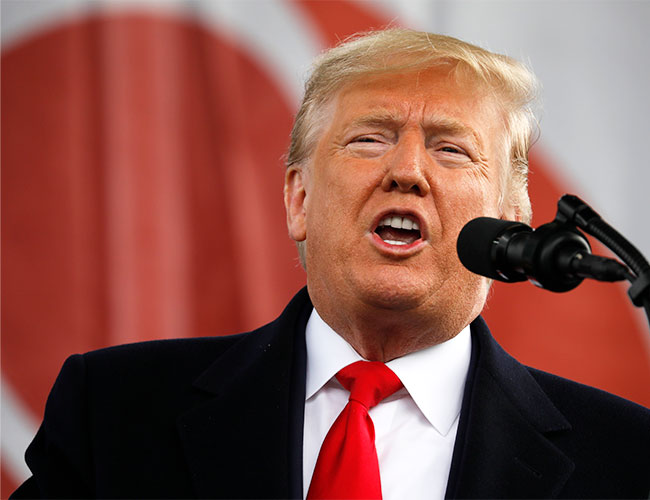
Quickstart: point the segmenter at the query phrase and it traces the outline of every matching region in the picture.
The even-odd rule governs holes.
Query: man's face
[[[343,87],[333,100],[323,131],[307,166],[288,170],[285,196],[290,234],[297,241],[306,240],[306,265],[309,289],[314,301],[338,299],[342,308],[371,307],[387,310],[416,311],[431,315],[476,315],[482,307],[488,289],[485,280],[466,271],[458,260],[455,248],[458,233],[467,221],[478,216],[514,216],[498,212],[500,166],[504,159],[504,127],[502,113],[493,99],[470,83],[462,83],[449,74],[449,67],[440,67],[404,74],[387,74],[361,79]]]

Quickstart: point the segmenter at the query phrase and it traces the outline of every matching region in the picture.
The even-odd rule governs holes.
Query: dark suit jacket
[[[25,456],[34,475],[17,491],[14,497],[142,497],[273,498],[302,497],[302,437],[306,363],[304,331],[312,306],[304,288],[276,321],[253,332],[227,337],[156,341],[110,348],[68,358],[49,396],[43,424]],[[446,496],[458,498],[528,498],[535,497],[592,498],[647,498],[650,487],[650,412],[644,408],[598,390],[522,366],[498,346],[481,318],[472,323],[473,353]]]

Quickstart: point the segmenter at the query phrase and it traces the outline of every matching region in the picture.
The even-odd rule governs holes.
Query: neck
[[[370,361],[386,362],[413,352],[447,341],[459,333],[470,322],[464,318],[455,317],[449,313],[436,315],[418,310],[403,311],[370,306],[360,307],[344,307],[312,298],[313,303],[322,319],[343,338],[364,358]]]

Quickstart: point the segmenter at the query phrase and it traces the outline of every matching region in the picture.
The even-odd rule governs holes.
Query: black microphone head
[[[506,233],[532,230],[529,226],[518,222],[486,217],[479,217],[468,222],[460,232],[457,242],[457,254],[462,264],[472,272],[489,278],[501,281],[521,281],[527,278],[523,275],[507,277],[499,271],[495,248],[500,237]]]

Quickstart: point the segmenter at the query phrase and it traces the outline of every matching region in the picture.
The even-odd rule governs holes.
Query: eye
[[[443,152],[457,154],[466,154],[462,149],[452,146],[444,146],[439,149],[439,150]]]
[[[352,138],[347,145],[347,150],[353,154],[360,157],[376,157],[381,155],[390,147],[389,140],[384,136],[377,134],[373,134],[371,135],[362,135]]]
[[[458,145],[459,141],[440,140],[435,142],[431,145],[431,150],[432,154],[441,165],[451,168],[457,168],[467,166],[472,160],[472,156],[471,149],[466,149],[465,144],[461,145]]]
[[[351,142],[364,143],[372,143],[381,142],[379,140],[373,137],[363,136],[361,137],[356,138]]]

